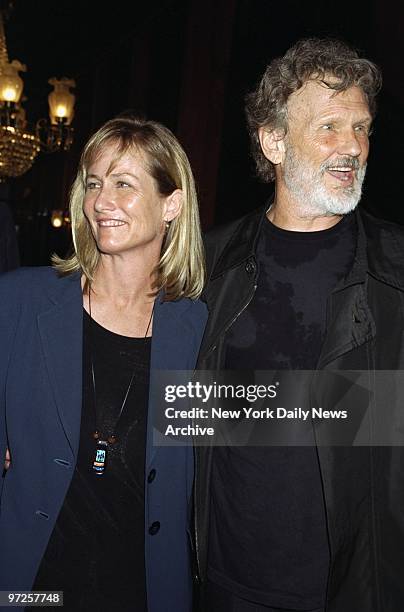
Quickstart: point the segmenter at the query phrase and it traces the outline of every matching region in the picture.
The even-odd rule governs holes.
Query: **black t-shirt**
[[[84,311],[83,374],[83,401],[78,460],[71,484],[55,526],[36,578],[35,590],[64,590],[64,609],[71,611],[147,611],[144,553],[144,487],[146,432],[151,338],[128,338],[111,332],[96,323]],[[109,446],[105,472],[99,477],[93,470],[96,442],[92,436],[97,427],[103,439],[115,432],[117,443]],[[134,379],[119,422],[115,426],[133,371]],[[95,406],[91,367],[91,352],[93,356],[96,394]]]
[[[315,445],[303,447],[219,447],[214,449],[213,458],[209,561],[208,578],[243,598],[269,606],[302,610],[318,608],[324,605],[329,565],[329,551],[322,486]],[[257,247],[259,274],[256,292],[250,304],[228,331],[226,346],[226,370],[243,370],[315,369],[326,330],[326,304],[328,295],[352,266],[356,241],[356,224],[353,216],[347,216],[331,229],[315,232],[292,232],[278,228],[268,221],[264,223]]]

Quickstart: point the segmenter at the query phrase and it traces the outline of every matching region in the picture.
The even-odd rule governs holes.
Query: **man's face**
[[[306,217],[336,215],[346,214],[354,209],[360,200],[362,183],[364,179],[369,148],[369,132],[371,124],[371,117],[366,100],[360,88],[353,86],[345,91],[337,93],[319,81],[308,81],[302,88],[289,97],[287,109],[288,131],[284,140],[284,153],[277,172],[277,185],[281,181],[290,199],[296,202],[301,216]]]

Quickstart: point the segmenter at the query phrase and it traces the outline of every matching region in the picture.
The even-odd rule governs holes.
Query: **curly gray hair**
[[[258,128],[263,127],[287,131],[287,102],[290,95],[300,89],[305,82],[310,79],[324,80],[328,77],[333,77],[332,81],[326,84],[337,92],[346,90],[353,85],[358,86],[362,91],[368,104],[370,112],[374,117],[376,110],[376,96],[381,87],[381,73],[378,67],[370,61],[359,56],[358,52],[340,40],[309,38],[300,40],[281,57],[275,59],[268,65],[262,78],[255,90],[246,96],[246,114],[252,154],[255,162],[258,176],[265,182],[270,182],[275,179],[274,165],[263,155],[258,136]]]

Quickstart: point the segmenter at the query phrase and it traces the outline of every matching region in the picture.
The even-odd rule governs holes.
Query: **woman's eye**
[[[324,124],[322,127],[322,128],[324,131],[328,131],[333,129],[333,124],[329,123],[330,124]]]
[[[129,184],[124,181],[118,181],[117,183],[117,187],[122,188],[129,187]]]
[[[86,185],[86,190],[93,190],[99,187],[99,185],[98,183],[93,181],[88,181]]]

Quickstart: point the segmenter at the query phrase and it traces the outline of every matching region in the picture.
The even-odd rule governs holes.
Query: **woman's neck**
[[[130,261],[120,257],[101,256],[100,260],[94,275],[94,279],[90,286],[92,290],[100,299],[107,298],[123,305],[135,304],[141,302],[149,301],[153,290],[153,274],[155,266],[155,260],[152,262],[134,260]]]
[[[85,308],[98,323],[109,330],[122,335],[136,337],[141,337],[145,335],[151,315],[155,297],[153,291],[153,267],[149,265],[137,265],[134,261],[130,267],[114,259],[101,258],[94,275],[91,286],[83,280],[83,303]],[[151,335],[151,325],[147,333]]]

